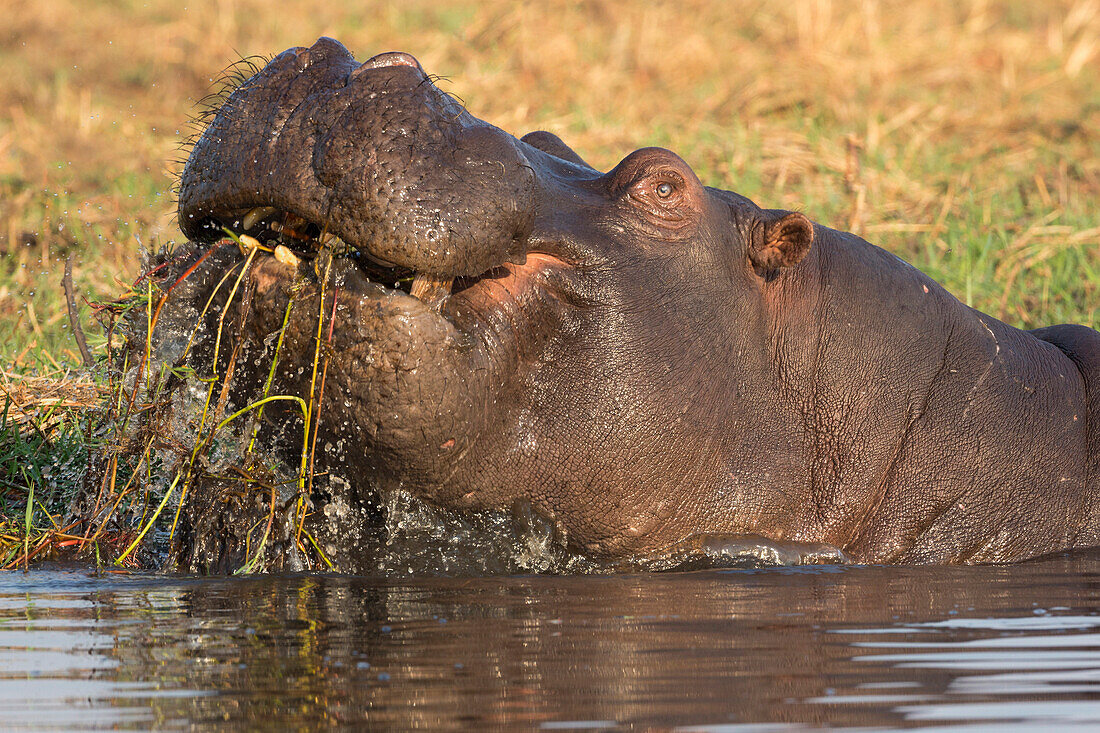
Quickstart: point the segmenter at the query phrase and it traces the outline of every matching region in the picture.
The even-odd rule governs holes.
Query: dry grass
[[[61,373],[38,375],[19,375],[0,370],[0,399],[6,399],[10,404],[7,418],[10,423],[22,429],[34,428],[48,434],[63,420],[62,416],[77,411],[93,410],[99,406],[104,390],[85,374]]]
[[[543,127],[561,135],[598,166],[607,167],[643,143],[666,145],[680,152],[710,183],[734,188],[771,206],[797,208],[830,225],[855,230],[924,267],[975,305],[1026,327],[1064,319],[1097,323],[1100,279],[1100,1],[1066,0],[1051,3],[918,1],[670,2],[514,3],[510,2],[282,3],[276,13],[267,3],[223,0],[80,3],[73,0],[42,0],[11,8],[0,50],[6,77],[0,95],[0,319],[12,326],[0,340],[0,353],[21,366],[73,359],[56,285],[63,255],[75,253],[78,287],[104,298],[137,274],[140,248],[178,236],[169,193],[177,147],[188,131],[184,123],[220,69],[240,55],[267,54],[329,34],[340,38],[361,57],[396,47],[411,50],[479,115],[515,133]]]

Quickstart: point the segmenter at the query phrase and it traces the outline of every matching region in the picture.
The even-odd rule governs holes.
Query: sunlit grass
[[[1068,319],[1096,325],[1100,239],[1100,6],[1090,0],[1045,3],[919,2],[664,3],[530,4],[412,0],[397,5],[284,3],[276,14],[260,1],[132,2],[122,22],[113,7],[64,0],[44,0],[13,8],[0,55],[6,77],[0,91],[0,313],[0,358],[17,367],[51,368],[73,357],[58,283],[62,258],[73,254],[78,290],[103,299],[139,275],[140,248],[177,237],[170,190],[188,117],[221,69],[241,55],[271,54],[326,34],[338,37],[361,57],[396,48],[409,49],[478,115],[518,134],[541,127],[558,133],[594,164],[608,169],[633,148],[653,143],[677,150],[707,183],[738,190],[767,206],[797,209],[830,226],[856,231],[926,270],[974,306],[1026,328]]]

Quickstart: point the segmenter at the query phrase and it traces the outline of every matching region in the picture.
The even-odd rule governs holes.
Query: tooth
[[[426,304],[431,308],[438,311],[439,307],[450,293],[454,278],[439,279],[422,273],[416,275],[410,290],[411,294]]]
[[[360,254],[368,260],[377,265],[389,268],[394,268],[398,265],[373,255],[363,250],[359,250]]]
[[[242,228],[247,231],[251,229],[263,219],[277,212],[275,207],[266,206],[264,207],[257,207],[250,210],[242,219]]]
[[[242,234],[238,236],[238,246],[242,254],[248,254],[249,250],[252,250],[261,247],[260,242],[254,238],[246,234]]]
[[[274,252],[275,259],[281,263],[295,267],[297,267],[299,263],[299,259],[293,252],[283,245],[276,245]]]

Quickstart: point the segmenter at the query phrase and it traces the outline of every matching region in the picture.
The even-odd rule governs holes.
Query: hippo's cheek
[[[363,425],[378,442],[394,447],[413,445],[427,449],[458,438],[468,411],[472,408],[474,381],[461,373],[469,367],[459,336],[449,329],[441,328],[436,315],[407,309],[386,300],[360,300],[344,308],[338,306],[332,344],[332,386],[351,422]]]
[[[273,349],[284,316],[288,319],[278,358],[274,389],[311,398],[319,418],[319,436],[342,449],[341,461],[356,466],[369,455],[370,465],[361,468],[390,473],[401,479],[414,470],[419,479],[431,481],[435,473],[445,473],[447,464],[464,451],[476,432],[489,388],[481,377],[487,373],[480,351],[471,348],[465,335],[419,300],[402,292],[377,286],[351,269],[323,290],[314,283],[303,283],[295,271],[268,258],[258,263],[254,276],[256,291],[252,306],[253,344],[268,344],[266,358],[274,358]]]

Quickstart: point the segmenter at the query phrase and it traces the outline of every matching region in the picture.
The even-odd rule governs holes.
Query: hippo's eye
[[[674,189],[673,185],[667,182],[660,182],[655,188],[656,195],[660,198],[667,198],[672,195]]]

